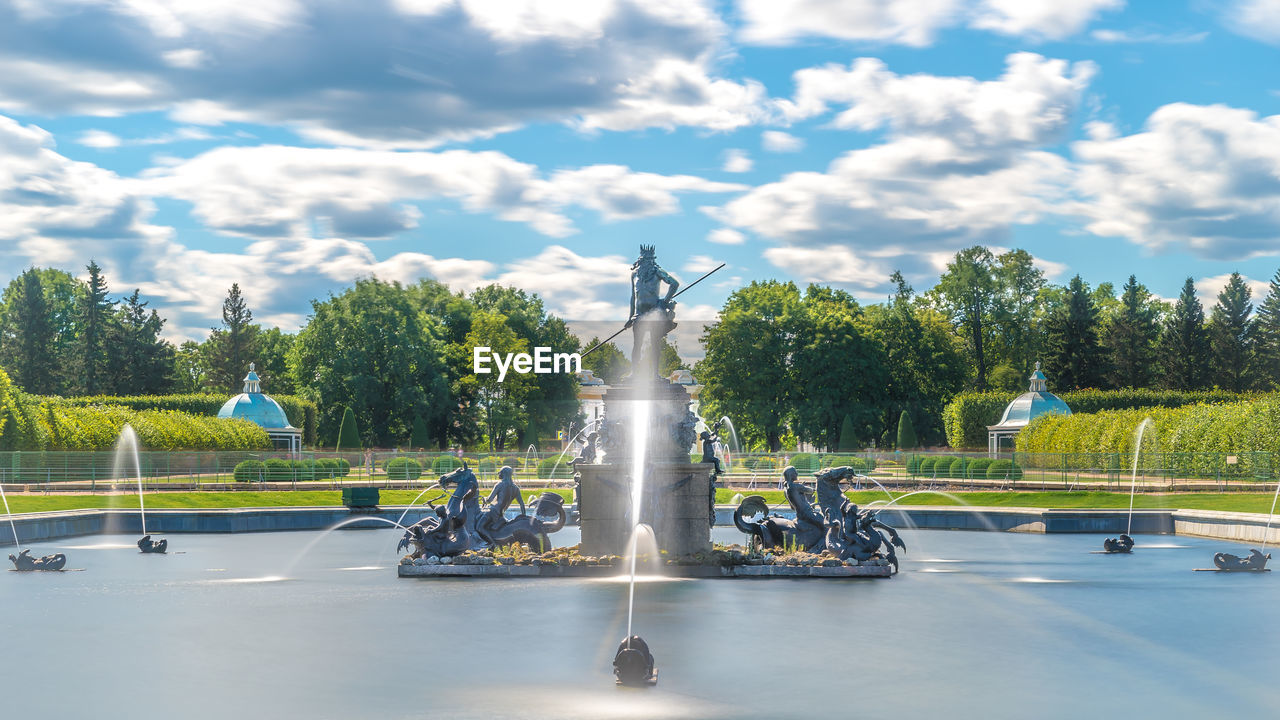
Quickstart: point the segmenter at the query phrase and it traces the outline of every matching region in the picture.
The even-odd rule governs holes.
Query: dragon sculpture
[[[445,507],[433,507],[435,513],[409,527],[398,546],[399,552],[413,546],[412,558],[455,556],[468,550],[522,543],[541,553],[552,548],[548,535],[561,529],[567,520],[562,497],[555,493],[544,492],[534,506],[532,515],[527,514],[520,490],[514,481],[512,467],[504,466],[499,473],[499,481],[486,500],[487,507],[482,509],[479,500],[479,484],[474,473],[465,465],[440,477],[438,483],[442,488],[454,487]],[[509,507],[518,501],[521,513],[508,521],[505,516]]]

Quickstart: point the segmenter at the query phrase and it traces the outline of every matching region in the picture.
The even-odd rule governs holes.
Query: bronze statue
[[[1135,545],[1133,539],[1127,534],[1122,534],[1117,538],[1106,538],[1103,544],[1104,552],[1109,554],[1120,553],[1130,553]]]
[[[621,641],[613,663],[616,682],[618,686],[640,687],[656,685],[657,679],[657,671],[654,666],[655,662],[646,642],[637,635],[633,635]]]
[[[67,560],[65,554],[59,553],[36,558],[30,556],[30,549],[21,550],[17,556],[12,554],[8,556],[15,566],[15,570],[23,572],[30,571],[55,571],[63,569]]]
[[[1257,549],[1251,549],[1250,555],[1244,558],[1228,553],[1216,553],[1213,558],[1216,569],[1224,571],[1262,571],[1266,569],[1266,563],[1271,557],[1270,553],[1264,555]]]
[[[137,543],[138,548],[142,553],[153,554],[165,554],[167,551],[167,539],[162,539],[158,541],[152,541],[151,536],[149,534],[142,537]]]
[[[631,380],[646,381],[657,378],[662,339],[677,326],[674,320],[674,297],[679,287],[679,282],[656,263],[655,247],[641,245],[640,255],[632,267],[630,313],[626,326],[633,329],[632,368],[630,376]],[[664,281],[667,285],[666,293],[660,297],[659,292]]]
[[[743,500],[734,514],[734,524],[741,531],[755,538],[761,548],[781,547],[809,551],[819,548],[825,542],[826,524],[808,499],[813,492],[798,481],[798,473],[794,467],[789,466],[782,471],[786,499],[797,516],[793,519],[774,514],[766,515],[768,507],[761,496],[751,496]]]

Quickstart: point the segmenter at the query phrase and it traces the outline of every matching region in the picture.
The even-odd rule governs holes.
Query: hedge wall
[[[131,425],[137,433],[140,446],[148,450],[241,450],[270,449],[272,444],[265,430],[253,423],[240,420],[226,420],[168,410],[152,410],[136,411],[120,406],[71,406],[43,403],[37,417],[42,426],[44,442],[40,446],[17,449],[90,450],[113,448],[125,424]]]
[[[73,406],[114,405],[137,411],[152,410],[168,410],[204,416],[215,416],[229,398],[225,395],[209,393],[200,394],[120,396],[41,397],[42,402]],[[316,445],[317,405],[299,396],[283,395],[272,395],[285,412],[291,424],[303,430],[303,444],[310,446]]]
[[[1226,403],[1257,396],[1218,390],[1204,391],[1140,390],[1088,390],[1062,393],[1059,397],[1077,414],[1114,410],[1164,407],[1173,408],[1199,403]],[[1021,393],[989,391],[962,393],[956,396],[944,409],[943,418],[948,444],[954,448],[985,448],[987,444],[987,427],[999,421],[1006,406]]]
[[[1177,473],[1210,475],[1222,472],[1240,475],[1273,475],[1280,455],[1280,394],[1267,394],[1236,402],[1211,404],[1201,403],[1174,408],[1154,408],[1078,413],[1068,416],[1051,415],[1038,418],[1019,434],[1016,443],[1017,450],[1028,455],[1019,458],[1026,464],[1051,465],[1072,468],[1122,469],[1130,466],[1135,448],[1137,428],[1144,418],[1151,417],[1154,426],[1144,434],[1141,465],[1148,470],[1165,470]],[[1230,466],[1224,465],[1226,455],[1237,455],[1237,464]],[[1061,453],[1037,459],[1035,453]]]
[[[12,382],[4,370],[0,368],[0,450],[24,450],[42,447],[41,429],[37,417],[38,405],[32,397],[21,392]]]

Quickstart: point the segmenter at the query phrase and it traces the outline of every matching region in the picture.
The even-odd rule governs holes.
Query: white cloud
[[[970,26],[980,29],[986,29],[1002,34],[1053,40],[1060,40],[1074,35],[1082,30],[1094,19],[1105,11],[1122,8],[1125,4],[1124,0],[1071,0],[1067,3],[1060,0],[981,0]]]
[[[1195,281],[1196,292],[1206,311],[1206,316],[1217,301],[1218,295],[1225,288],[1231,277],[1231,273],[1224,273],[1216,276],[1204,277]],[[1255,307],[1268,295],[1270,288],[1269,281],[1255,280],[1242,273],[1242,279],[1251,292],[1251,301]],[[1177,302],[1175,298],[1170,302]]]
[[[696,276],[700,276],[718,267],[721,263],[712,257],[705,255],[693,255],[688,258],[682,269],[684,272]]]
[[[559,171],[544,179],[537,168],[494,151],[397,152],[340,148],[305,148],[280,146],[220,147],[172,165],[154,168],[145,175],[148,192],[190,201],[197,217],[213,229],[255,237],[308,236],[315,221],[325,221],[335,237],[385,237],[417,226],[417,211],[409,202],[434,198],[455,198],[467,212],[489,212],[503,220],[526,223],[547,236],[562,237],[577,232],[563,210],[571,206],[587,207],[610,221],[669,214],[680,210],[676,192],[732,192],[747,189],[741,185],[713,182],[692,176],[668,176],[633,171],[621,165],[599,165]]]
[[[287,126],[317,142],[378,147],[424,148],[450,141],[487,136],[536,122],[567,122],[588,131],[693,126],[720,132],[764,119],[765,91],[759,83],[730,81],[712,74],[728,31],[708,2],[679,0],[601,0],[574,4],[542,0],[364,3],[357,6],[337,0],[267,0],[245,3],[72,0],[24,1],[15,6],[0,6],[0,110],[36,114],[119,114],[138,111],[166,111],[185,123],[249,122]],[[67,37],[93,37],[91,44],[67,43]]]
[[[965,146],[974,145],[1045,144],[1065,131],[1081,94],[1096,70],[1090,61],[1071,64],[1030,53],[1015,53],[1007,56],[1005,73],[997,80],[981,81],[971,77],[944,77],[922,74],[900,76],[888,70],[883,61],[873,58],[858,58],[847,68],[835,64],[797,71],[794,76],[797,89],[793,100],[780,103],[785,115],[794,121],[825,114],[832,105],[845,107],[832,122],[835,127],[867,131],[887,126],[898,135],[935,135]]]
[[[1195,32],[1163,33],[1141,30],[1096,29],[1090,33],[1090,37],[1097,42],[1112,44],[1128,44],[1141,43],[1164,44],[1188,44],[1201,42],[1208,37],[1208,32]]]
[[[879,289],[885,285],[895,268],[880,260],[859,256],[853,248],[834,244],[820,247],[777,247],[766,249],[764,256],[770,263],[788,272],[802,282],[838,285],[865,292]]]
[[[754,165],[753,161],[745,151],[740,149],[730,149],[725,151],[724,156],[723,171],[729,173],[741,173],[750,172]]]
[[[1226,5],[1225,20],[1229,28],[1242,35],[1270,44],[1280,45],[1280,0],[1236,0]]]
[[[741,232],[728,228],[718,228],[708,233],[707,240],[712,243],[727,245],[739,245],[745,243],[746,238]]]
[[[80,135],[76,142],[81,145],[98,149],[113,149],[121,145],[121,140],[118,136],[106,131],[93,129],[86,131]]]
[[[766,131],[762,133],[762,145],[764,149],[769,152],[783,153],[799,151],[804,147],[805,143],[803,139],[781,131]]]
[[[738,10],[745,22],[737,37],[744,42],[763,45],[787,45],[807,37],[826,37],[844,40],[878,42],[920,47],[931,44],[938,31],[953,24],[962,14],[964,0],[797,0],[793,2],[779,2],[775,0],[738,0]]]
[[[631,268],[631,261],[623,256],[584,257],[563,246],[552,245],[543,249],[537,256],[508,263],[497,279],[500,284],[511,285],[538,294],[563,317],[578,320],[602,321],[628,317],[627,303],[618,301],[628,299]]]
[[[1177,103],[1158,108],[1148,119],[1144,131],[1121,137],[1112,129],[1094,134],[1095,139],[1076,142],[1072,145],[1078,168],[1075,186],[1083,201],[1078,210],[1089,219],[1088,230],[1098,235],[1122,237],[1152,249],[1186,248],[1206,258],[1235,259],[1278,253],[1275,239],[1280,233],[1280,116],[1261,118],[1251,111],[1218,105],[1202,106]]]

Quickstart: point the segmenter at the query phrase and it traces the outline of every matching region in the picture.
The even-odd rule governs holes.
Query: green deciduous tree
[[[1159,326],[1157,320],[1157,308],[1151,303],[1149,291],[1136,281],[1135,275],[1130,275],[1118,304],[1107,326],[1103,344],[1109,359],[1109,379],[1112,386],[1120,388],[1141,388],[1149,385],[1156,370],[1155,355],[1159,334]]]
[[[1094,304],[1094,298],[1080,276],[1076,275],[1069,283],[1066,306],[1057,310],[1049,319],[1047,328],[1045,370],[1056,387],[1070,390],[1101,387],[1104,369],[1104,359],[1096,331],[1098,313]]]
[[[296,388],[288,368],[288,355],[297,336],[282,331],[277,327],[257,332],[256,357],[257,371],[261,379],[263,388],[270,393],[290,395],[295,394]]]
[[[707,356],[696,366],[695,375],[704,386],[702,414],[707,417],[730,416],[741,434],[752,444],[762,441],[770,451],[779,452],[792,401],[792,373],[788,363],[800,307],[800,293],[794,284],[774,281],[755,281],[730,295],[722,310],[719,323],[707,328],[702,340]]]
[[[931,292],[966,342],[975,364],[975,386],[980,390],[988,387],[988,374],[991,364],[989,354],[995,327],[993,320],[999,309],[999,288],[995,274],[995,259],[987,247],[975,246],[958,252]]]
[[[616,384],[629,372],[630,364],[624,353],[611,342],[599,347],[594,351],[582,358],[582,366],[584,370],[590,370],[598,378],[602,380],[607,384]],[[594,336],[586,345],[584,349],[595,348],[600,345],[601,339]]]
[[[474,398],[479,420],[485,431],[490,451],[501,451],[518,440],[518,433],[529,424],[527,397],[532,388],[533,375],[510,371],[503,378],[494,363],[490,362],[487,373],[472,373],[464,377],[464,386],[470,390],[469,395]],[[479,310],[472,317],[471,330],[466,337],[465,345],[469,347],[486,347],[496,356],[530,352],[529,341],[520,337],[507,323],[507,318],[499,313]]]
[[[998,332],[996,346],[1000,357],[999,367],[1018,378],[1019,385],[1030,374],[1043,346],[1043,334],[1040,327],[1035,321],[1036,305],[1040,290],[1045,286],[1044,274],[1034,263],[1034,258],[1025,250],[1015,249],[996,257],[995,276],[999,299],[994,308],[993,317]],[[996,386],[994,377],[989,381]]]
[[[1248,367],[1252,364],[1253,334],[1251,291],[1238,272],[1233,272],[1224,288],[1219,294],[1208,327],[1212,344],[1213,360],[1211,381],[1221,388],[1239,392],[1249,387]]]
[[[1193,279],[1188,277],[1175,304],[1162,329],[1158,353],[1161,370],[1160,382],[1165,388],[1185,390],[1199,389],[1207,386],[1210,348],[1208,333],[1205,327],[1203,307],[1198,299]]]

